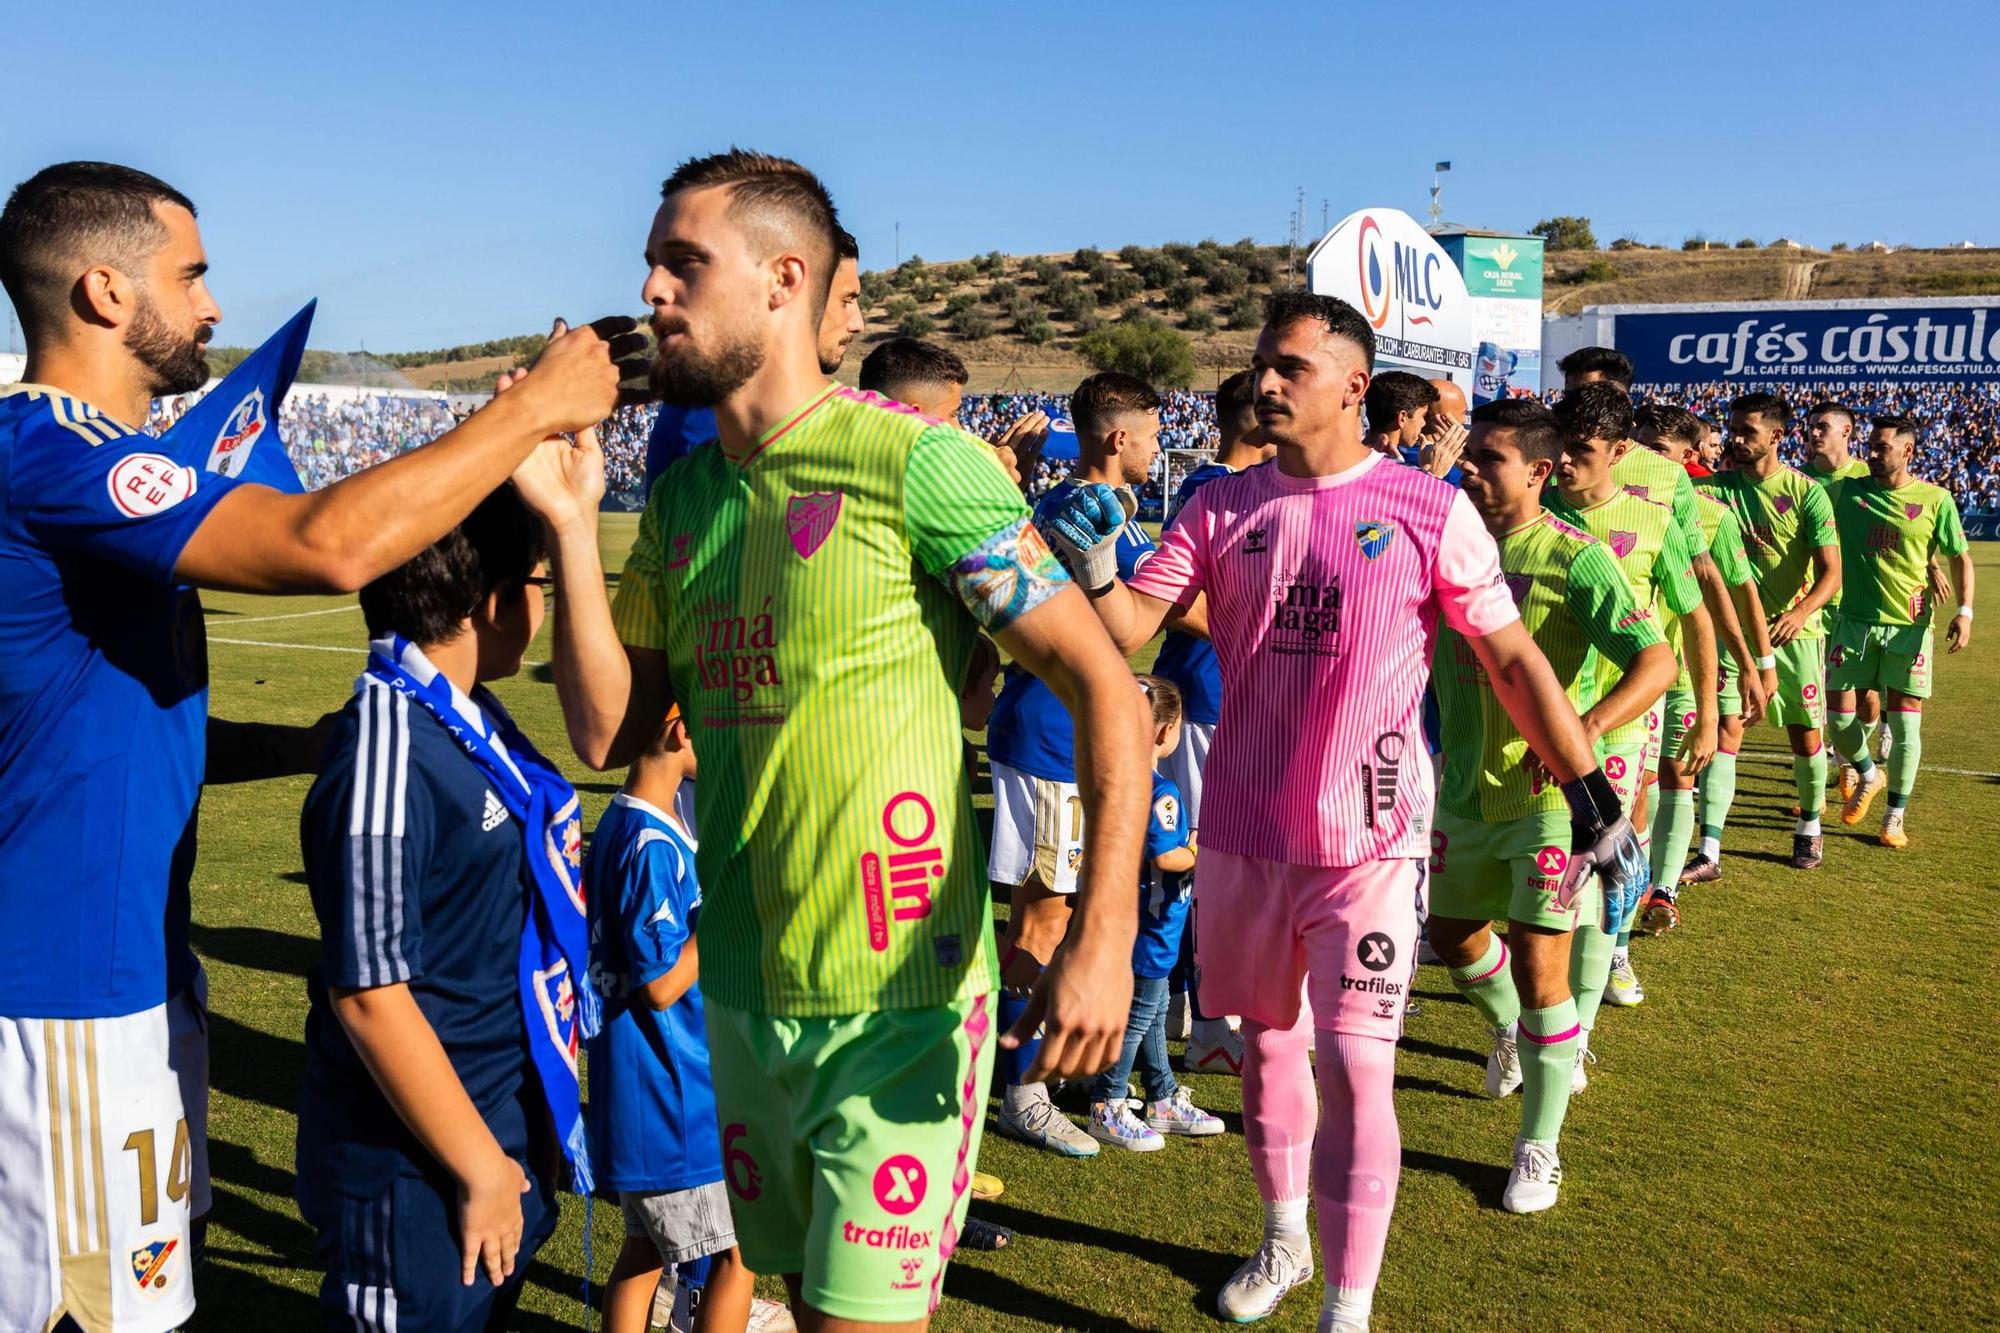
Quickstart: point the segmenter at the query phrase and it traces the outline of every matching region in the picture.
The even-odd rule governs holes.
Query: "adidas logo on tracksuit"
[[[490,789],[485,792],[485,807],[481,826],[483,831],[491,831],[499,825],[507,820],[508,814],[505,808]]]

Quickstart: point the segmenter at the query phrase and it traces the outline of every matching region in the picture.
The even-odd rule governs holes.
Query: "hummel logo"
[[[482,831],[491,831],[508,819],[508,812],[496,796],[489,789],[485,793],[485,805],[482,823]]]
[[[1249,554],[1262,553],[1266,550],[1266,529],[1259,528],[1248,531],[1243,550]]]

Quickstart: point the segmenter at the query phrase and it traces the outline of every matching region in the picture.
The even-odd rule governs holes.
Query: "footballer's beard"
[[[648,381],[655,396],[664,402],[677,407],[715,407],[758,372],[764,363],[764,350],[753,337],[741,334],[722,338],[713,353],[705,353],[684,336],[678,344],[656,342]],[[666,330],[669,334],[683,330]]]
[[[124,339],[126,348],[150,373],[149,393],[155,397],[186,393],[201,388],[210,377],[205,354],[205,346],[212,334],[211,325],[201,325],[192,337],[179,334],[168,325],[150,299],[142,296]]]

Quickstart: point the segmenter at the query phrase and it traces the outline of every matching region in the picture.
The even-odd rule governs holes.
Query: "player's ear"
[[[788,251],[779,253],[772,262],[772,283],[770,307],[774,311],[803,296],[806,289],[807,267],[804,258],[795,252]]]
[[[120,269],[98,264],[81,274],[72,292],[72,310],[83,322],[101,327],[122,328],[131,321],[137,305],[137,284]]]

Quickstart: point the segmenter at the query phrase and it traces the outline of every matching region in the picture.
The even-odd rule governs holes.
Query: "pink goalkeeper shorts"
[[[1414,971],[1423,879],[1419,860],[1381,859],[1350,867],[1319,867],[1280,862],[1205,849],[1200,852],[1193,891],[1199,919],[1196,941],[1200,1004],[1207,1014],[1233,1014],[1284,1031],[1298,1022],[1302,989],[1309,995],[1315,1027],[1347,1035],[1397,1038]]]

